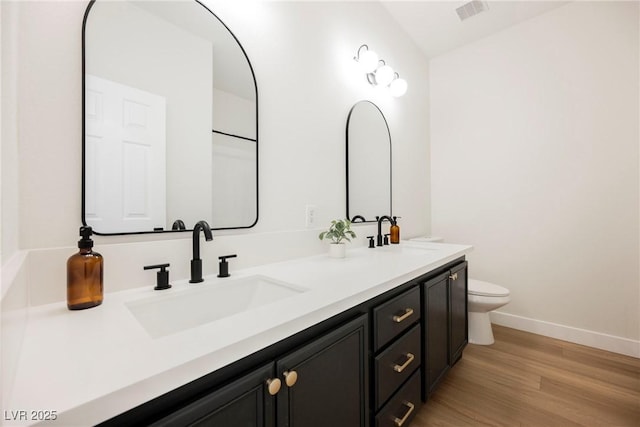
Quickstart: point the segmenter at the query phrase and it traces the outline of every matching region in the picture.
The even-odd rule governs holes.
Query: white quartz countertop
[[[437,243],[410,242],[375,249],[350,248],[345,259],[334,259],[321,255],[235,271],[231,268],[232,277],[223,279],[208,277],[205,284],[190,284],[185,280],[172,280],[172,290],[154,291],[152,285],[115,293],[106,293],[102,305],[88,310],[68,311],[64,302],[30,308],[14,386],[9,396],[4,395],[6,411],[55,411],[56,420],[42,425],[94,425],[216,370],[409,281],[470,252],[472,246]],[[182,292],[256,275],[263,276],[307,289],[307,291],[266,305],[168,335],[152,338],[134,316],[127,305],[133,301]],[[190,308],[186,307],[175,307],[188,315]],[[5,425],[21,424],[13,421],[7,422],[5,416]],[[31,419],[22,424],[35,424]]]

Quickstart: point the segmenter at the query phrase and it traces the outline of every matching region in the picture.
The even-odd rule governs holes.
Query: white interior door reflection
[[[91,75],[85,75],[86,95],[85,139],[86,157],[85,184],[88,188],[85,209],[87,223],[97,229],[118,230],[126,232],[165,226],[166,220],[166,183],[165,176],[166,154],[166,102],[164,97]]]

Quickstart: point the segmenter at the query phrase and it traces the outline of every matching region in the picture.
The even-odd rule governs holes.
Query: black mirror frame
[[[255,114],[255,139],[232,135],[212,129],[212,133],[219,133],[248,140],[255,141],[256,145],[256,217],[254,222],[250,225],[234,227],[210,228],[213,230],[224,230],[245,229],[254,227],[257,223],[259,219],[259,131],[258,122],[259,124],[259,97],[256,77],[254,69],[244,48],[236,36],[222,20],[212,11],[199,0],[194,0],[214,17],[231,35],[238,45],[246,59],[250,69],[254,84],[256,109]],[[82,142],[82,181],[81,220],[83,225],[87,226],[85,209],[86,195],[86,187],[85,183],[86,173],[86,164],[85,157],[86,153],[85,126],[86,107],[85,100],[86,85],[85,76],[86,71],[85,67],[86,33],[87,18],[96,0],[90,0],[83,17],[82,30]],[[154,234],[180,232],[192,232],[194,229],[179,229],[175,230],[166,230],[130,232],[103,233],[98,231],[93,232],[97,235],[125,235]]]
[[[380,113],[384,121],[386,127],[389,140],[389,183],[390,187],[389,202],[389,210],[388,214],[384,212],[378,213],[381,215],[387,215],[391,217],[393,214],[393,207],[392,203],[393,197],[393,185],[392,172],[393,168],[392,163],[392,141],[389,127],[385,116],[379,107],[371,101],[363,100],[355,103],[351,108],[348,114],[346,125],[346,154],[345,158],[346,164],[345,171],[346,169],[346,218],[352,221],[352,223],[373,223],[378,222],[374,219],[366,219],[361,215],[356,213],[352,219],[349,210],[349,127],[353,111],[357,105],[363,102],[371,103]]]

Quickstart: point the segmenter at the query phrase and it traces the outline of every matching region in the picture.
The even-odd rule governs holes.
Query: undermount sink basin
[[[440,248],[436,247],[418,244],[412,244],[402,243],[399,245],[391,245],[385,246],[378,248],[385,251],[403,253],[428,254],[440,250]]]
[[[151,337],[156,338],[168,335],[219,320],[232,315],[260,307],[307,291],[307,289],[295,286],[263,276],[258,275],[235,279],[211,279],[183,290],[169,290],[167,294],[160,294],[147,298],[129,302],[125,304],[130,311]]]

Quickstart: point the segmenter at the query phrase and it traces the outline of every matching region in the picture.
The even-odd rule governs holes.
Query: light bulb
[[[389,87],[391,94],[395,97],[399,97],[405,94],[407,90],[408,86],[407,81],[401,78],[396,78],[396,79],[392,81]]]
[[[391,67],[387,65],[383,65],[383,66],[376,70],[375,75],[376,85],[386,86],[390,84],[394,77],[394,72]]]
[[[378,56],[375,52],[370,50],[366,50],[360,54],[358,61],[363,72],[370,73],[374,71],[378,63]]]

